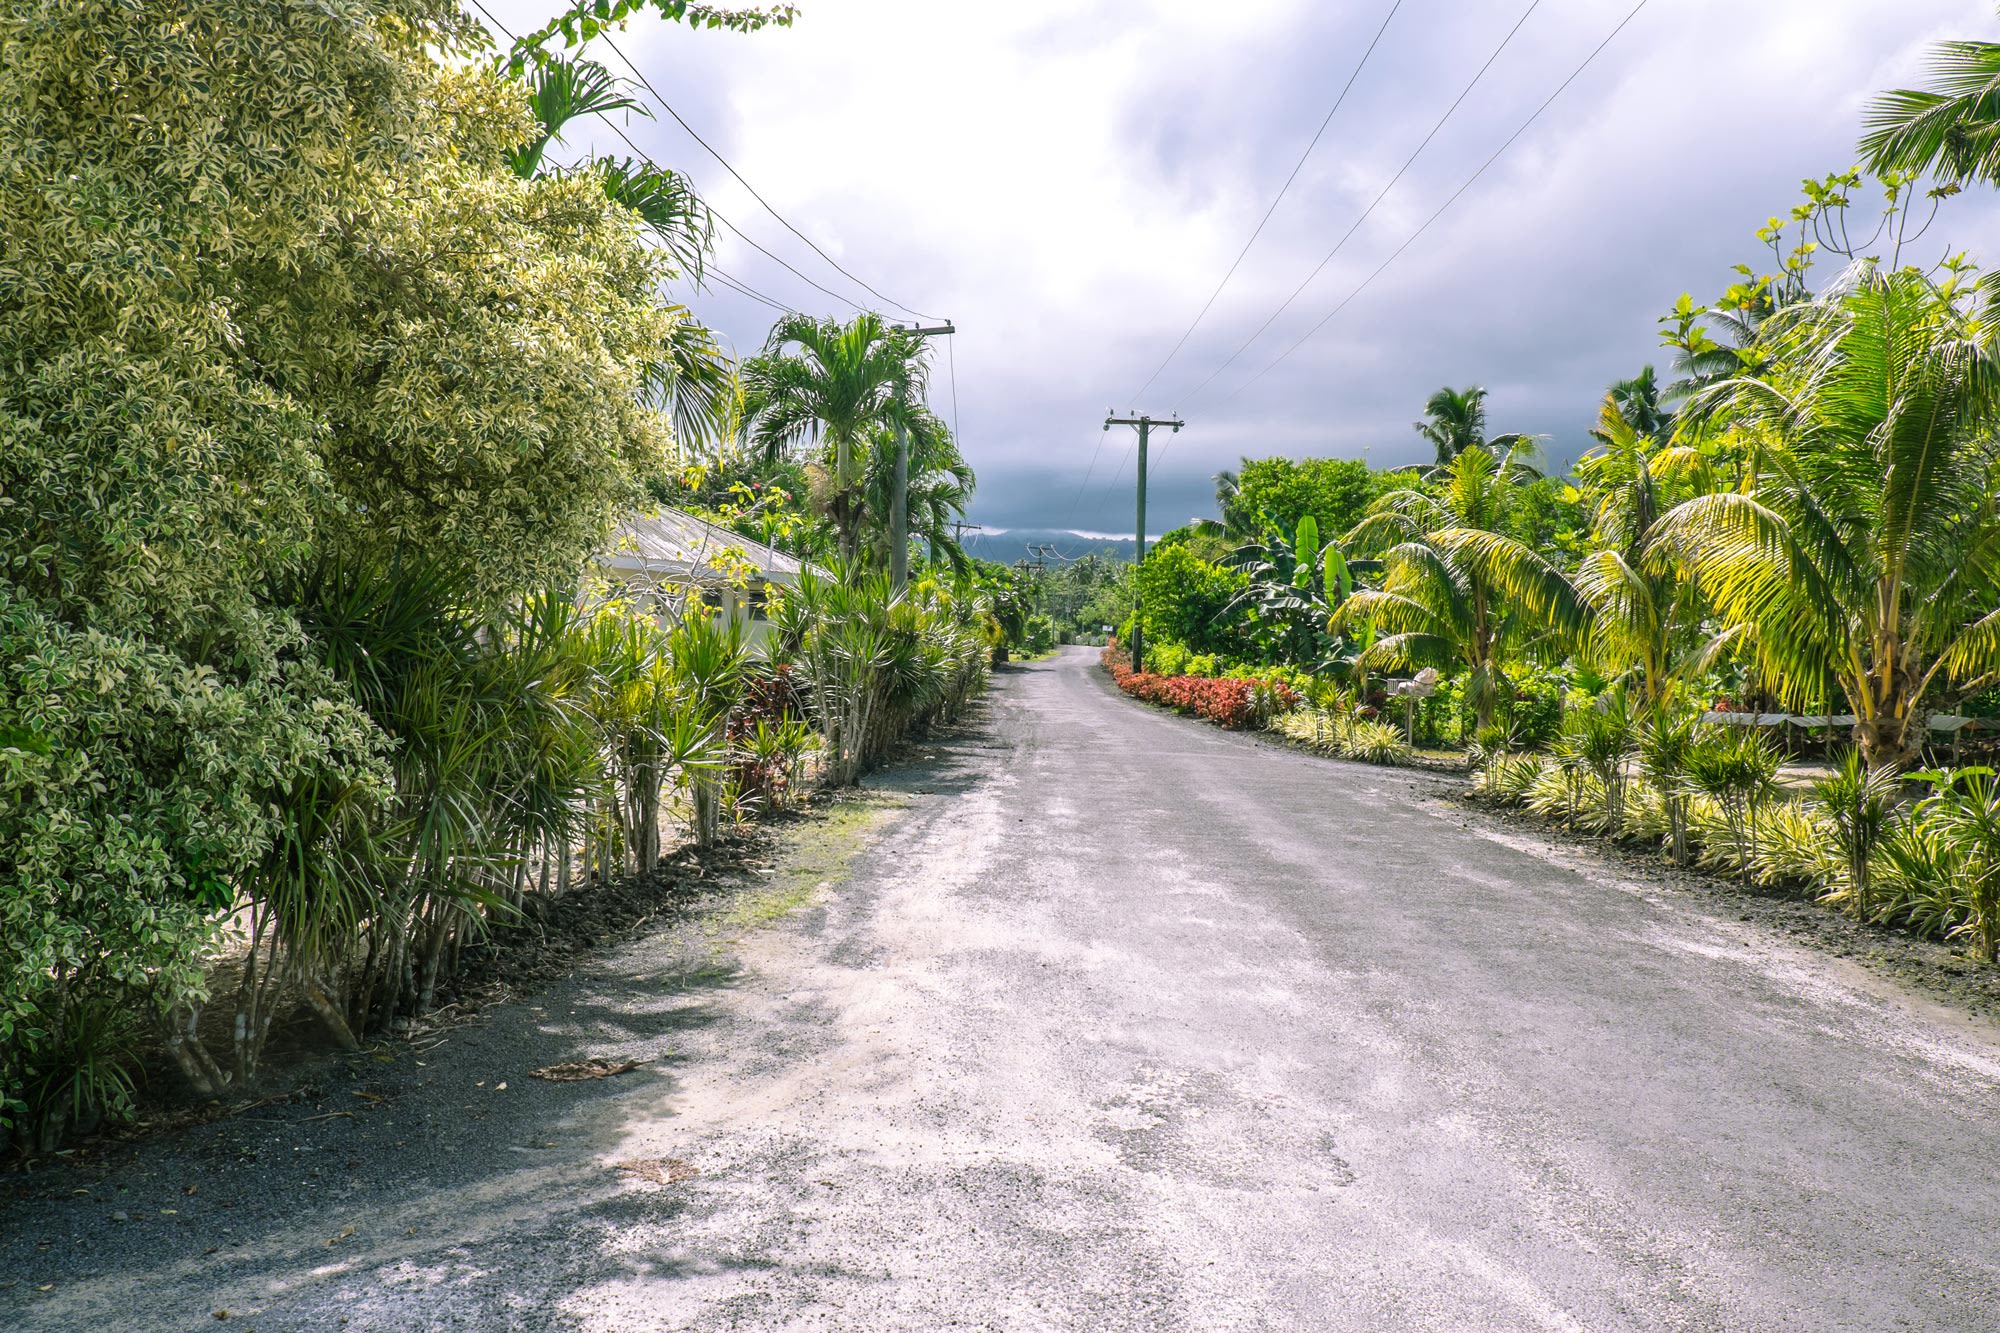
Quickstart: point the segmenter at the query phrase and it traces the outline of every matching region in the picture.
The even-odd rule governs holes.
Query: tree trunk
[[[201,1013],[198,1008],[187,1012],[185,1026],[174,1016],[164,1017],[164,1038],[169,1053],[198,1096],[212,1098],[220,1097],[229,1083],[229,1076],[200,1042],[195,1030]]]
[[[1871,771],[1900,771],[1909,766],[1914,755],[1907,742],[1909,729],[1907,717],[1899,720],[1891,714],[1878,714],[1872,717],[1858,717],[1852,732],[1853,740],[1860,751],[1864,765]]]
[[[316,977],[306,976],[302,989],[306,1000],[341,1050],[357,1050],[360,1044],[339,1008],[333,1001],[326,987]]]
[[[852,446],[846,435],[842,434],[835,441],[834,493],[832,509],[838,535],[838,545],[843,562],[853,562],[857,553],[858,527],[853,509],[851,488]]]

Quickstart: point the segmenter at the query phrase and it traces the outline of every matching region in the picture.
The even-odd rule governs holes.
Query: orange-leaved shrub
[[[1128,654],[1114,639],[1104,650],[1100,659],[1122,691],[1136,698],[1199,716],[1230,730],[1264,726],[1274,716],[1297,705],[1300,696],[1288,686],[1235,677],[1164,676],[1147,671],[1134,671]]]

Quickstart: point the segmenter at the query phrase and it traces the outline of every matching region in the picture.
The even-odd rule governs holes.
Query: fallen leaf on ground
[[[667,1185],[680,1183],[699,1175],[701,1171],[685,1160],[677,1157],[655,1158],[613,1164],[615,1170],[658,1184]]]
[[[550,1081],[565,1082],[594,1080],[625,1073],[647,1062],[639,1059],[612,1060],[600,1057],[580,1061],[559,1063],[531,1071],[531,1076]]]

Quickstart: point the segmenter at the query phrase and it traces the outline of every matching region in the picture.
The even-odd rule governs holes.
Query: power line
[[[785,269],[799,279],[823,294],[858,311],[865,309],[863,305],[828,288],[812,279],[784,259],[763,246],[726,217],[707,200],[702,198],[701,206],[711,216],[721,223],[745,243]],[[724,160],[683,121],[671,106],[666,105],[643,74],[614,43],[613,49],[673,118],[713,156],[741,182],[741,177],[735,173],[734,169]],[[620,124],[604,115],[600,115],[599,119],[619,137],[638,158],[656,171],[666,174],[685,174],[671,172],[666,168],[661,167],[647,152],[636,143]],[[498,20],[481,0],[472,0],[473,5],[506,36],[511,40],[517,40],[511,30]],[[797,313],[793,308],[763,297],[755,297],[766,304],[789,313]],[[754,189],[750,189],[751,194],[768,210],[770,206],[764,202]],[[858,279],[853,279],[859,285],[873,292],[865,283],[860,283]],[[779,221],[796,232],[783,218],[779,216]],[[607,33],[605,40],[610,44],[610,39]],[[746,189],[750,188],[746,180],[744,184]],[[807,245],[812,244],[808,238]],[[908,307],[898,307],[907,310]],[[879,297],[880,293],[873,293]],[[851,279],[853,275],[847,274]]]
[[[1230,266],[1191,323],[1130,401],[1139,400],[1183,348],[1221,294],[1268,223],[1332,121],[1401,5],[1402,0],[1395,0],[1327,113],[1264,214]]]
[[[1264,376],[1319,332],[1399,257],[1482,176],[1595,60],[1646,6],[1649,0],[1639,0],[1635,6],[1511,135],[1404,241],[1329,313],[1271,362],[1224,398],[1226,403]]]
[[[656,101],[685,132],[739,182],[752,197],[775,219],[836,271],[880,301],[921,319],[937,320],[936,316],[929,315],[887,297],[844,267],[809,237],[775,209],[728,160],[713,147],[683,118],[654,86],[646,75],[621,49],[608,31],[599,33],[613,52],[617,54]]]
[[[1093,449],[1085,475],[1072,501],[1067,519],[1073,518],[1087,489],[1096,464],[1101,454],[1104,436],[1101,432]],[[1100,501],[1099,510],[1104,502]],[[1108,488],[1106,498],[1110,495]]]
[[[715,274],[727,288],[783,313],[797,313],[793,309],[725,273],[711,262],[705,266],[705,272]],[[651,169],[662,174],[673,174],[653,160],[616,121],[601,113],[598,118],[618,136],[637,157]],[[790,266],[768,252],[744,234],[704,200],[700,200],[700,207],[752,246],[790,270]],[[470,1],[509,41],[517,40],[511,30],[493,14],[481,0]],[[818,289],[850,305],[854,304],[823,288]],[[703,272],[694,275],[697,288],[703,285]],[[812,282],[792,269],[803,281]]]
[[[514,33],[491,12],[481,0],[471,0],[474,6],[511,42],[517,42],[518,39]]]
[[[864,309],[862,305],[820,284],[779,256],[757,242],[711,204],[706,198],[699,201],[702,209],[746,244],[819,292],[858,311]],[[660,166],[638,145],[621,125],[600,114],[600,119],[649,167],[664,174],[678,174]],[[779,305],[781,309],[791,312],[791,307]]]
[[[865,307],[819,283],[751,237],[717,209],[706,198],[699,200],[702,209],[746,244],[819,292],[858,311]],[[599,119],[618,136],[637,157],[654,170],[666,174],[678,174],[660,166],[636,143],[625,129],[607,116],[600,115]],[[791,307],[778,305],[790,313]]]
[[[766,306],[782,314],[791,314],[798,313],[791,308],[765,295],[716,267],[711,265],[707,273],[712,276],[725,288]]]
[[[761,302],[788,313],[798,313],[794,307],[789,306],[750,284],[742,278],[710,262],[704,273],[715,275],[732,289]]]
[[[1289,308],[1335,257],[1411,167],[1490,69],[1542,1],[1530,0],[1528,6],[1419,144],[1330,250],[1260,326],[1199,384],[1174,405],[1175,412],[1202,392],[1260,338]]]
[[[819,283],[751,237],[717,209],[704,197],[700,202],[701,208],[743,242],[822,294],[858,311],[865,307]],[[655,170],[666,174],[670,169],[660,167],[631,137],[623,127],[605,117],[599,118],[644,162]],[[791,307],[779,305],[781,309],[791,312]]]
[[[702,205],[714,218],[746,244],[773,261],[816,290],[858,311],[866,308],[862,305],[833,291],[809,277],[791,264],[762,245],[704,200]]]

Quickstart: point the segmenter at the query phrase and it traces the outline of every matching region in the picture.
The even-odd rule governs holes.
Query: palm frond
[[[1949,180],[2000,179],[2000,44],[1976,41],[1949,41],[1934,48],[1928,67],[1930,82],[1928,88],[1896,90],[1878,97],[1864,113],[1865,132],[1859,144],[1870,169],[1879,172],[1904,169],[1932,173]]]

